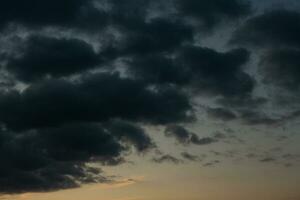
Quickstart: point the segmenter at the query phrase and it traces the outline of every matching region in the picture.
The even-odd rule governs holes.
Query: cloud
[[[266,114],[267,113],[252,111],[246,110],[241,112],[241,118],[246,124],[253,125],[281,125],[288,122],[292,121],[300,117],[300,112],[297,110],[290,112],[278,117],[274,117]]]
[[[297,67],[299,64],[299,55],[300,41],[298,36],[300,32],[300,12],[292,10],[276,9],[278,10],[267,11],[246,21],[244,25],[235,32],[231,40],[231,43],[235,44],[259,48],[264,51],[260,56],[259,71],[263,76],[263,82],[269,86],[275,86],[276,89],[282,89],[285,101],[288,101],[288,105],[295,105],[297,100],[290,98],[286,95],[298,96],[299,85],[299,81],[298,77],[299,71]],[[278,102],[282,101],[280,97],[275,97]]]
[[[130,186],[144,181],[145,179],[145,177],[143,176],[136,176],[138,177],[134,177],[126,179],[116,180],[110,183],[104,183],[100,185],[101,190],[102,189],[116,189]],[[98,189],[99,187],[99,186],[95,186],[95,189]]]
[[[269,162],[267,163],[272,162],[276,161],[276,159],[271,157],[266,157],[268,158],[261,159],[260,162]]]
[[[0,179],[1,193],[16,193],[30,191],[48,191],[73,187],[77,187],[84,183],[103,182],[110,181],[102,173],[87,166],[86,162],[98,162],[104,165],[116,165],[126,162],[122,155],[133,146],[139,152],[145,152],[155,146],[150,137],[135,122],[141,122],[155,124],[163,124],[171,122],[190,120],[187,112],[192,109],[187,98],[174,88],[162,88],[155,90],[149,89],[142,82],[120,77],[118,74],[101,74],[86,75],[78,82],[54,79],[46,81],[38,82],[21,92],[17,91],[1,91],[0,106],[4,109],[1,113],[1,128],[0,147],[1,163],[6,163],[1,166]],[[119,118],[131,121],[115,120]]]
[[[199,138],[196,134],[192,134],[191,138],[190,142],[191,140],[191,143],[198,145],[206,145],[211,144],[217,142],[215,139],[209,137]]]
[[[186,152],[182,152],[181,155],[185,160],[196,162],[194,161],[200,161],[201,160],[198,156],[190,154],[191,153]]]
[[[164,52],[174,51],[179,47],[185,42],[189,42],[193,40],[193,28],[187,25],[180,21],[173,21],[166,19],[160,18],[156,18],[158,19],[153,19],[149,22],[138,22],[133,28],[128,30],[127,24],[122,24],[124,27],[121,28],[124,39],[120,43],[115,50],[119,55],[139,55]],[[132,23],[132,21],[129,22]]]
[[[261,47],[272,47],[276,46],[287,47],[300,47],[300,41],[299,37],[300,31],[300,13],[296,11],[286,10],[273,10],[249,19],[244,25],[237,30],[233,37],[231,42],[237,44],[241,44],[254,46]]]
[[[156,158],[153,158],[152,161],[158,163],[169,163],[178,164],[183,163],[183,161],[173,156],[167,154]]]
[[[188,131],[188,130],[181,126],[177,125],[170,125],[166,127],[165,131],[165,135],[168,137],[174,137],[177,141],[178,142],[184,145],[194,144],[197,145],[206,145],[211,144],[216,142],[218,141],[213,138],[207,137],[203,138],[199,138],[196,134]]]
[[[36,28],[46,26],[52,26],[84,28],[93,28],[93,26],[101,27],[106,20],[105,15],[94,7],[91,0],[83,1],[85,0],[68,0],[64,1],[54,0],[49,0],[42,2],[32,0],[24,2],[20,2],[16,0],[11,1],[2,1],[0,5],[1,9],[0,23],[1,27],[5,27],[11,23],[15,23],[27,26]]]
[[[127,63],[129,66],[129,71],[133,77],[143,79],[154,84],[173,84],[177,86],[194,90],[203,95],[212,95],[214,96],[221,95],[225,98],[249,98],[254,88],[255,84],[254,78],[244,72],[243,65],[247,63],[249,58],[249,52],[244,49],[234,49],[225,53],[216,51],[212,49],[190,45],[185,45],[182,47],[177,49],[174,56],[170,56],[163,54],[154,54],[146,56],[136,56],[131,58]]]
[[[206,163],[201,166],[205,167],[213,167],[221,163],[221,161],[217,160],[213,160],[215,161],[211,161]]]
[[[83,0],[67,0],[63,2],[57,0],[51,1],[48,0],[42,3],[31,0],[26,2],[19,2],[15,0],[13,1],[3,1],[1,4],[1,10],[0,23],[1,27],[5,27],[11,23],[15,23],[36,28],[38,27],[53,26],[82,29],[83,30],[96,30],[105,26],[109,23],[120,24],[134,25],[134,22],[145,19],[149,13],[149,8],[154,4],[163,4],[159,1],[155,1],[143,0],[142,1],[130,0],[125,3],[118,1],[110,1],[108,2],[101,0],[94,1],[90,0],[85,1]],[[248,3],[246,2],[235,0],[229,3],[222,0],[215,0],[211,2],[200,2],[191,0],[189,1],[176,0],[171,2],[166,11],[170,10],[170,7],[176,7],[176,10],[181,14],[177,17],[190,16],[202,21],[205,25],[210,27],[215,25],[224,18],[231,20],[247,15],[249,13],[250,7]]]
[[[297,67],[299,64],[299,58],[300,42],[299,38],[300,28],[300,13],[294,10],[280,9],[267,11],[246,21],[242,27],[238,28],[231,39],[231,43],[246,46],[250,46],[260,50],[259,57],[260,60],[258,73],[262,74],[263,84],[273,88],[278,92],[282,93],[281,97],[272,97],[274,101],[279,104],[283,102],[288,105],[297,105],[298,100],[297,99],[299,91],[299,81],[298,77],[299,71]]]
[[[127,62],[129,66],[129,73],[134,77],[138,79],[142,79],[150,83],[161,84],[175,84],[179,86],[188,84],[190,80],[190,71],[188,67],[184,68],[176,64],[175,60],[166,56],[162,54],[153,54],[145,56],[136,56],[131,59]]]
[[[299,91],[300,81],[299,77],[300,71],[298,67],[300,63],[300,58],[299,60],[300,53],[300,49],[278,49],[269,51],[262,57],[261,62],[261,67],[264,74],[264,80],[266,83],[273,84],[280,87],[284,88],[292,92],[296,92]]]
[[[188,46],[185,48],[183,48],[179,55],[177,60],[179,64],[182,68],[190,69],[190,80],[193,85],[199,92],[204,93],[216,95],[222,95],[226,97],[243,96],[251,94],[255,84],[253,78],[251,77],[243,71],[242,66],[248,62],[249,56],[249,52],[244,49],[235,49],[224,53],[218,52],[212,49],[192,46]]]
[[[60,189],[64,189],[72,187],[79,187],[79,184],[91,182],[103,182],[107,181],[107,177],[102,177],[101,172],[89,169],[78,157],[80,152],[80,147],[73,151],[74,155],[67,154],[63,156],[64,158],[68,157],[70,161],[60,161],[59,158],[55,159],[55,155],[47,155],[51,153],[55,154],[49,150],[66,150],[65,153],[67,153],[67,148],[71,149],[70,145],[64,149],[61,147],[54,147],[48,146],[49,144],[45,144],[38,142],[40,135],[30,136],[26,135],[22,135],[22,137],[6,140],[1,146],[1,164],[2,162],[0,181],[1,188],[0,193],[17,193],[31,191],[50,191]],[[83,150],[81,153],[86,154]],[[85,145],[81,143],[80,145]]]
[[[224,108],[208,108],[207,110],[208,116],[216,119],[220,119],[224,121],[230,121],[236,119],[237,117],[235,113],[231,111]]]
[[[234,0],[229,2],[225,0],[198,1],[196,0],[176,0],[178,8],[182,15],[194,18],[201,21],[205,27],[212,27],[221,22],[225,19],[232,20],[242,17],[250,13],[251,9],[250,3],[246,1]]]
[[[0,24],[2,49],[0,53],[1,75],[0,88],[0,193],[42,192],[77,187],[87,183],[113,183],[113,178],[105,175],[100,169],[91,167],[89,163],[112,166],[127,162],[126,155],[133,152],[142,155],[157,147],[144,126],[164,126],[166,138],[175,138],[178,143],[185,145],[208,145],[223,139],[221,134],[203,138],[179,125],[194,121],[196,117],[193,101],[196,96],[214,99],[215,107],[209,105],[207,112],[210,117],[227,121],[240,119],[252,125],[271,124],[298,118],[299,113],[293,112],[278,119],[261,113],[248,112],[251,107],[255,111],[266,103],[266,99],[252,97],[256,84],[255,78],[243,69],[250,59],[250,51],[244,48],[237,48],[222,51],[206,47],[198,42],[198,36],[214,30],[222,22],[235,21],[251,13],[251,7],[247,1],[233,0],[229,2],[225,0],[197,1],[191,0],[152,1],[148,0],[107,1],[103,0],[46,0],[42,2],[31,0],[24,2],[13,0],[0,2]],[[298,20],[298,14],[290,11],[275,11],[249,19],[242,28],[235,33],[235,43],[258,41],[260,37],[266,37],[266,29],[256,30],[260,23],[266,23],[275,33],[260,45],[278,44],[281,37],[285,46],[298,47],[298,40],[291,32],[298,33],[297,24],[291,26],[284,23],[292,24]],[[280,56],[269,54],[270,58],[265,57],[265,65],[272,67],[266,71],[275,78],[284,72],[291,79],[268,80],[286,88],[287,83],[297,87],[297,50],[290,48],[287,56],[281,51]],[[159,163],[181,164],[186,160],[195,161],[202,158],[182,151],[182,159],[166,154],[157,155],[152,161]],[[221,161],[208,162],[203,166],[213,166]],[[283,69],[277,63],[289,63],[289,67]],[[131,184],[134,180],[125,180],[120,186]],[[278,23],[269,23],[269,18],[278,19]],[[289,31],[279,30],[276,26],[286,27]],[[249,39],[244,30],[256,39]]]
[[[110,122],[108,126],[108,130],[114,133],[114,135],[118,137],[122,140],[123,139],[135,146],[139,153],[150,149],[154,147],[155,147],[155,145],[151,139],[145,132],[142,128],[136,125],[131,123],[118,120],[113,120],[115,121]]]
[[[133,142],[139,152],[145,151],[151,146],[144,146],[148,143],[153,144],[150,138],[136,125],[118,121],[111,124],[108,131],[102,124],[86,123],[78,124],[80,123],[68,124],[53,128],[45,128],[19,133],[3,131],[0,134],[0,154],[1,158],[0,177],[0,193],[20,193],[28,191],[42,192],[69,188],[78,187],[82,184],[91,183],[105,183],[113,181],[110,177],[105,176],[101,170],[93,167],[89,167],[86,163],[91,162],[97,162],[103,165],[118,165],[124,162],[123,154],[129,150],[127,146]],[[122,125],[125,131],[120,134],[119,129]]]
[[[189,100],[184,94],[172,87],[160,88],[154,90],[147,88],[143,82],[120,77],[118,74],[109,74],[101,73],[99,74],[88,75],[79,82],[73,82],[55,79],[35,84],[25,90],[21,93],[17,91],[2,92],[0,95],[0,107],[2,111],[0,115],[0,120],[9,128],[15,130],[21,130],[42,127],[54,126],[68,122],[79,122],[102,121],[119,118],[156,124],[164,124],[174,122],[191,120],[191,116],[188,112],[192,110]]]
[[[48,76],[53,77],[62,77],[82,72],[95,67],[101,63],[101,59],[94,51],[91,45],[79,39],[70,39],[60,38],[58,39],[44,36],[32,35],[21,45],[19,45],[19,49],[22,49],[18,56],[8,58],[6,69],[10,72],[15,75],[17,79],[26,82],[34,81],[42,79]]]
[[[265,105],[269,102],[269,99],[262,97],[253,97],[250,93],[249,95],[243,96],[237,96],[226,98],[221,98],[217,99],[217,103],[223,106],[228,109],[231,108],[236,109],[234,110],[239,110],[247,108],[258,109]]]

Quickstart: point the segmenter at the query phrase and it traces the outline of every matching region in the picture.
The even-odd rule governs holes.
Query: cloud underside
[[[260,57],[261,73],[264,74],[264,82],[275,85],[290,91],[299,91],[299,67],[298,69],[299,61],[300,40],[299,36],[300,32],[300,13],[296,11],[284,10],[277,10],[264,13],[246,21],[243,26],[238,29],[234,34],[230,43],[259,48],[266,52]],[[277,23],[271,23],[275,21]]]
[[[195,109],[192,99],[196,95],[216,98],[217,108],[204,107],[209,117],[226,121],[235,120],[240,117],[249,124],[270,124],[270,119],[259,113],[249,111],[249,107],[256,108],[266,103],[267,99],[254,97],[253,92],[257,84],[254,77],[245,72],[245,65],[249,62],[251,53],[248,49],[251,43],[262,40],[265,36],[267,29],[261,24],[268,23],[271,29],[277,30],[274,24],[267,20],[274,17],[283,18],[277,26],[286,26],[286,22],[296,24],[288,28],[299,32],[298,13],[285,11],[257,16],[245,22],[245,26],[235,33],[231,42],[240,46],[223,52],[196,44],[198,35],[202,36],[217,30],[222,24],[235,21],[251,14],[251,7],[248,2],[236,0],[212,0],[208,1],[188,0],[172,0],[163,2],[156,0],[128,0],[124,1],[86,0],[47,0],[42,2],[31,0],[24,2],[12,0],[0,2],[0,26],[1,34],[0,43],[7,46],[0,51],[1,76],[0,86],[0,193],[15,193],[35,191],[49,191],[77,187],[84,183],[107,182],[112,181],[101,170],[90,166],[90,162],[104,165],[116,165],[126,162],[125,155],[134,150],[140,154],[157,147],[143,127],[149,125],[161,125],[166,127],[165,132],[166,138],[175,138],[178,143],[185,145],[207,145],[217,142],[217,138],[202,138],[179,125],[196,120]],[[280,44],[281,49],[277,51],[268,51],[262,62],[264,73],[269,75],[265,81],[290,90],[299,85],[299,71],[296,66],[299,62],[298,37],[289,35],[292,31],[283,31],[268,37],[267,41],[261,42],[262,48]],[[167,154],[152,160],[159,163],[165,162],[180,163],[180,160]],[[189,161],[198,160],[197,156],[183,152],[182,157]],[[286,120],[299,116],[298,111],[281,119]],[[250,32],[251,38],[247,38],[246,32]]]

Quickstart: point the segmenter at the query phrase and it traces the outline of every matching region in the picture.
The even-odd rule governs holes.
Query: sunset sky
[[[0,6],[0,200],[300,200],[300,0],[90,0],[1,0]]]

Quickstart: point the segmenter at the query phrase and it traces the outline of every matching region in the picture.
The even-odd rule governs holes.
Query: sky
[[[0,6],[0,200],[233,200],[299,200],[300,166],[300,63],[300,1],[296,0],[61,0],[1,0]]]

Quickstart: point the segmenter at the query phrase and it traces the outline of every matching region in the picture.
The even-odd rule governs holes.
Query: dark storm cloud
[[[218,141],[213,138],[208,137],[200,138],[195,134],[192,134],[191,138],[190,139],[191,143],[195,144],[196,145],[206,145],[211,144],[216,142]]]
[[[143,152],[152,147],[153,143],[143,130],[139,126],[126,122],[116,121],[109,124],[109,129],[100,124],[86,123],[81,124],[77,123],[60,126],[53,128],[40,129],[27,132],[17,133],[2,131],[0,134],[0,152],[2,165],[0,167],[0,193],[16,193],[30,191],[45,191],[68,188],[77,187],[84,183],[103,182],[111,181],[103,175],[99,169],[89,167],[84,163],[89,162],[99,162],[105,165],[117,165],[125,161],[121,154],[127,151],[127,146],[133,143],[138,152]]]
[[[229,3],[222,0],[215,0],[211,2],[205,1],[190,1],[176,0],[165,2],[144,0],[140,1],[134,0],[124,2],[116,1],[110,2],[112,7],[108,13],[111,25],[117,28],[123,37],[122,42],[112,45],[105,53],[116,56],[135,54],[144,54],[176,51],[182,44],[186,43],[193,42],[194,34],[200,31],[196,27],[186,22],[190,20],[184,20],[185,17],[193,17],[198,24],[205,23],[206,28],[201,29],[200,32],[207,32],[207,27],[214,27],[225,18],[232,20],[236,20],[238,18],[247,14],[249,10],[249,4],[242,1],[233,1]],[[163,15],[156,10],[152,10],[154,6],[159,7],[164,7],[163,11]],[[151,15],[156,16],[149,19]],[[175,8],[175,13],[171,10]],[[171,15],[166,14],[171,12]]]
[[[259,112],[260,111],[252,111],[246,110],[248,111],[244,111],[241,113],[241,117],[245,122],[246,123],[252,125],[273,125],[279,122],[281,120],[268,116],[267,114]]]
[[[149,6],[151,5],[151,1],[153,3],[158,3],[158,1],[154,0],[130,0],[124,1],[112,0],[108,2],[111,7],[110,14],[113,19],[113,24],[123,25],[131,27],[135,26],[137,22],[141,22],[144,21],[149,11]]]
[[[35,35],[37,36],[31,36],[19,47],[21,52],[15,57],[8,58],[7,70],[16,76],[18,80],[27,82],[41,79],[47,76],[55,77],[59,77],[81,72],[94,67],[100,63],[100,58],[94,51],[91,45],[81,40],[75,39],[59,39]]]
[[[263,72],[265,75],[264,81],[284,88],[291,91],[299,91],[300,81],[300,71],[299,67],[300,63],[300,49],[281,49],[277,50],[268,51],[266,55],[262,57],[261,67]]]
[[[130,66],[129,70],[132,76],[138,79],[139,78],[151,83],[168,84],[172,83],[178,85],[186,85],[190,80],[190,73],[188,68],[184,68],[176,64],[176,61],[173,59],[160,54],[154,54],[156,55],[151,55],[139,57],[134,57],[132,60],[128,61],[129,66]]]
[[[300,32],[300,13],[295,11],[285,10],[276,10],[274,11],[266,12],[263,14],[250,19],[240,28],[236,32],[233,37],[231,42],[234,43],[243,44],[261,47],[285,46],[296,47],[300,47],[300,40],[299,36]]]
[[[139,24],[149,17],[149,15],[158,14],[159,17],[164,16],[164,18],[172,19],[172,21],[186,21],[182,18],[193,18],[196,23],[201,25],[205,25],[205,27],[199,31],[207,31],[207,28],[211,28],[215,26],[225,19],[234,21],[239,18],[245,16],[250,13],[251,7],[248,1],[238,0],[227,2],[223,0],[201,1],[187,0],[174,0],[162,2],[162,1],[155,0],[149,1],[151,0],[130,0],[125,2],[115,1],[111,1],[112,8],[110,14],[112,18],[112,23],[127,28],[137,28]],[[170,32],[172,37],[173,33]],[[178,23],[179,27],[181,27]]]
[[[219,98],[217,101],[217,102],[226,108],[234,108],[238,109],[249,108],[256,109],[261,107],[267,103],[268,103],[269,100],[267,98],[259,97],[254,97],[250,95],[245,95],[247,96],[238,96],[226,98]]]
[[[124,35],[125,39],[115,51],[121,55],[136,54],[143,54],[156,53],[168,51],[177,50],[175,48],[180,46],[183,43],[192,41],[193,37],[193,30],[190,26],[186,25],[182,22],[178,21],[172,21],[167,19],[157,18],[158,19],[153,19],[149,22],[137,22],[134,27],[128,30],[129,27],[126,26],[126,24],[122,24],[126,27],[121,27],[121,30]]]
[[[237,115],[233,112],[230,110],[223,108],[208,108],[207,112],[209,117],[210,117],[223,120],[224,121],[229,121],[233,120],[237,118]]]
[[[198,145],[206,145],[211,144],[216,142],[218,141],[213,138],[207,137],[203,138],[199,138],[196,134],[189,131],[183,127],[178,125],[170,125],[166,127],[165,131],[165,135],[168,137],[174,137],[177,141],[178,142],[185,145],[193,144]]]
[[[96,127],[79,125],[61,127],[61,129],[57,128],[50,133],[50,130],[37,131],[20,134],[1,132],[2,140],[0,147],[1,162],[0,173],[0,193],[15,193],[31,191],[45,191],[77,187],[81,184],[87,182],[101,182],[106,180],[97,169],[90,168],[83,163],[89,160],[91,155],[104,157],[101,161],[106,162],[106,161],[118,156],[121,152],[121,145],[111,136],[107,134],[102,130]]]
[[[30,191],[44,191],[76,187],[86,183],[109,181],[94,169],[86,166],[86,162],[98,162],[104,165],[116,165],[126,162],[123,153],[130,151],[132,145],[138,152],[144,153],[156,146],[141,127],[133,122],[139,122],[155,124],[162,124],[186,121],[193,119],[190,114],[193,110],[188,99],[182,92],[173,87],[165,87],[151,88],[143,81],[126,78],[121,78],[119,74],[101,73],[97,74],[86,74],[76,81],[71,81],[60,79],[53,79],[36,82],[23,91],[11,90],[1,90],[0,101],[1,110],[0,114],[1,128],[0,147],[1,163],[6,163],[1,166],[0,187],[2,193],[16,193]],[[124,120],[134,121],[129,122]]]
[[[142,82],[120,77],[118,74],[111,74],[99,73],[101,74],[88,75],[80,82],[71,82],[53,79],[45,82],[37,83],[33,85],[21,93],[16,91],[1,92],[0,97],[0,109],[1,107],[0,119],[8,128],[16,130],[29,129],[40,127],[45,127],[58,125],[66,122],[89,121],[103,121],[115,118],[120,118],[157,124],[164,124],[174,122],[192,120],[191,115],[187,112],[192,110],[189,100],[184,94],[174,88],[166,87],[154,89],[147,88]]]
[[[121,139],[128,140],[126,141],[134,145],[139,152],[142,152],[147,150],[155,146],[152,140],[151,139],[145,132],[142,128],[136,125],[131,123],[118,120],[113,120],[115,121],[110,122],[107,129],[114,133],[115,136]]]
[[[159,1],[140,0],[140,1],[135,0],[123,1],[108,1],[98,0],[94,1],[90,0],[67,0],[63,1],[55,0],[51,1],[47,0],[42,2],[31,0],[24,2],[16,0],[10,1],[6,0],[1,2],[0,7],[0,24],[3,28],[10,23],[15,23],[24,25],[30,27],[36,27],[55,26],[71,28],[77,28],[81,30],[96,30],[110,23],[130,26],[134,26],[137,19],[142,21],[146,18],[152,5],[159,5],[163,3]],[[183,17],[192,17],[204,23],[206,27],[211,27],[217,24],[225,18],[227,19],[234,20],[249,13],[250,7],[248,2],[236,0],[229,2],[223,0],[203,1],[200,2],[192,0],[187,1],[179,0],[175,0],[169,2],[165,11],[166,12],[170,12],[170,8],[175,6],[178,14],[179,12],[178,18]],[[106,7],[103,5],[108,5],[109,9],[98,9],[101,7]]]
[[[275,10],[267,12],[249,19],[243,26],[236,31],[232,39],[231,43],[242,45],[248,45],[260,48],[264,51],[260,58],[259,73],[263,74],[263,80],[266,84],[275,86],[289,92],[293,96],[298,96],[299,88],[299,73],[298,66],[300,62],[298,58],[299,56],[300,40],[299,36],[300,32],[300,14],[298,11],[290,10],[284,10]],[[291,100],[286,97],[284,101],[288,102],[288,104],[297,104],[296,100]],[[280,98],[276,101],[282,101]]]
[[[183,127],[181,126],[175,125],[171,125],[165,129],[165,135],[168,137],[175,137],[177,141],[181,143],[186,144],[190,143],[191,133]]]
[[[166,127],[165,135],[176,139],[181,144],[207,145],[222,140],[220,136],[200,138],[195,134],[176,124],[191,122],[195,119],[192,101],[194,93],[222,99],[224,108],[210,109],[210,116],[224,120],[232,120],[239,116],[232,107],[256,104],[251,95],[256,81],[242,69],[250,59],[250,52],[245,49],[234,49],[223,52],[208,48],[197,46],[197,36],[210,31],[222,22],[229,20],[234,21],[250,13],[250,5],[245,1],[233,0],[229,2],[225,0],[198,1],[190,0],[173,0],[166,2],[155,0],[110,0],[64,0],[41,1],[31,0],[22,2],[18,0],[6,1],[0,2],[0,26],[5,42],[14,44],[3,46],[0,58],[2,68],[12,79],[12,86],[4,85],[0,91],[0,193],[41,192],[77,187],[85,183],[104,182],[112,181],[101,170],[89,167],[89,163],[97,163],[101,165],[117,165],[127,162],[126,157],[134,149],[140,156],[157,146],[142,127],[149,125],[162,125]],[[191,161],[200,160],[198,156],[183,152],[180,159],[167,154],[158,155],[152,160],[157,163],[168,162],[172,164],[184,163],[183,159]],[[20,30],[26,31],[24,40],[9,40],[21,35]],[[212,166],[221,162],[216,160],[203,165]],[[27,84],[20,87],[13,87],[20,81]],[[231,104],[228,109],[224,102]]]
[[[7,26],[10,23],[15,23],[27,26],[36,28],[48,26],[56,26],[72,28],[80,28],[86,30],[102,27],[106,22],[106,18],[105,14],[94,7],[91,0],[64,0],[66,1],[54,0],[39,1],[31,0],[27,1],[11,0],[5,0],[0,2],[0,26],[3,27]]]
[[[206,28],[210,28],[215,25],[219,23],[225,19],[229,19],[234,20],[238,18],[242,17],[250,13],[251,9],[250,3],[248,1],[236,0],[229,1],[223,0],[197,1],[199,0],[175,0],[176,3],[179,10],[183,16],[191,17],[201,21]]]
[[[122,149],[121,145],[118,142],[112,135],[107,132],[100,126],[92,124],[80,124],[72,124],[64,125],[58,128],[50,128],[41,130],[40,133],[42,137],[45,137],[45,141],[47,141],[50,146],[49,154],[57,160],[66,161],[74,161],[87,160],[94,156],[113,158],[119,156]]]
[[[183,48],[178,58],[178,63],[182,68],[186,68],[191,70],[191,80],[194,84],[194,87],[200,92],[204,92],[211,94],[219,94],[225,96],[243,96],[247,95],[251,93],[254,87],[254,80],[249,75],[244,72],[242,68],[244,64],[246,64],[249,58],[249,52],[244,49],[235,49],[225,53],[218,52],[212,49],[199,47],[188,46],[185,48]]]
[[[176,54],[172,57],[161,54],[157,54],[146,56],[142,56],[134,57],[128,61],[130,71],[133,76],[141,78],[151,83],[162,84],[174,84],[183,87],[192,89],[202,94],[221,95],[226,98],[237,98],[246,99],[250,96],[255,84],[255,83],[252,77],[243,71],[243,65],[247,63],[249,58],[249,52],[244,49],[235,49],[224,53],[216,51],[212,49],[189,45],[185,45],[177,50]]]
[[[268,114],[257,111],[253,111],[247,110],[246,111],[242,111],[240,117],[246,124],[251,125],[281,125],[294,120],[300,117],[300,111],[296,110],[294,111],[278,117],[274,117],[269,115]]]

